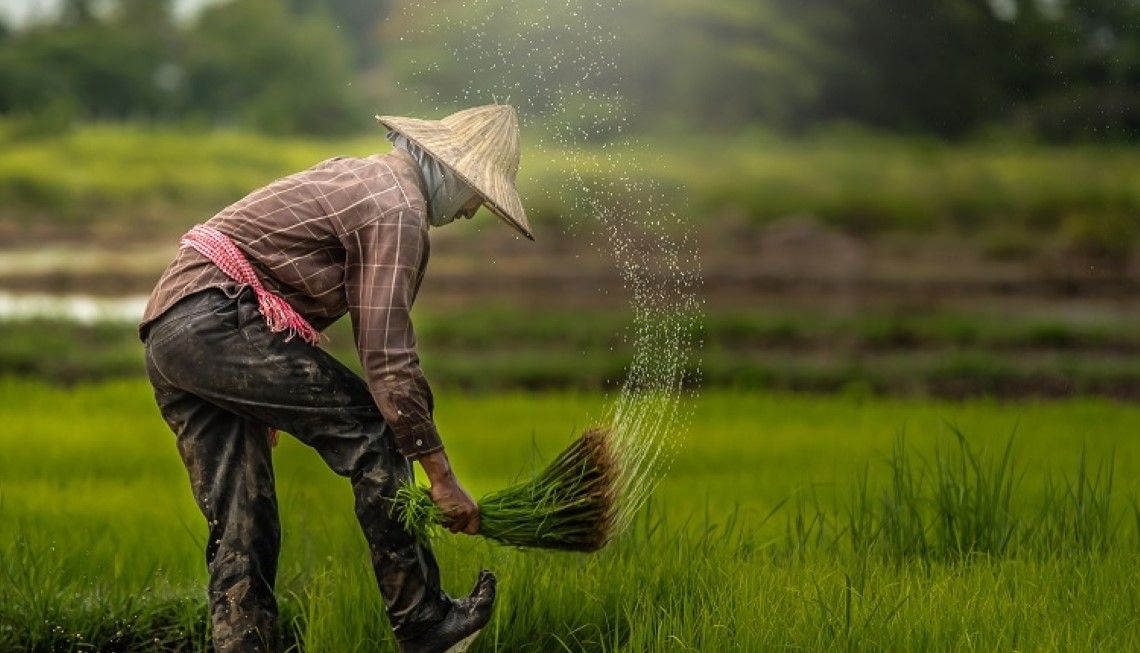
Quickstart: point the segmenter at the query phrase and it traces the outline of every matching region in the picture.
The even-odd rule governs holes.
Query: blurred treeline
[[[621,3],[533,0],[490,0],[474,3],[432,0],[411,4],[385,0],[234,0],[206,5],[189,20],[176,20],[170,0],[65,0],[54,19],[21,26],[0,26],[0,113],[49,130],[82,120],[136,120],[247,127],[272,133],[343,134],[365,129],[372,114],[489,101],[480,94],[500,91],[534,120],[613,119],[616,127],[636,130],[677,128],[731,131],[753,125],[795,134],[822,123],[853,122],[876,128],[960,138],[998,130],[1037,140],[1135,140],[1140,132],[1140,2],[1132,0],[628,0]],[[614,134],[615,130],[582,130],[588,138]]]

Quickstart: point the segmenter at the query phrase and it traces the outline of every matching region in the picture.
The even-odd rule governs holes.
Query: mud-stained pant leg
[[[209,532],[205,550],[209,577],[208,594],[215,650],[220,653],[257,651],[276,652],[280,645],[274,589],[280,545],[280,532],[271,458],[263,424],[237,415],[190,394],[168,386],[157,378],[155,395],[163,416],[177,436],[178,449],[188,472],[194,497],[208,524]]]
[[[355,496],[357,517],[369,543],[374,572],[396,637],[409,638],[443,617],[451,604],[440,589],[438,566],[429,547],[422,545],[393,518],[391,500],[397,488],[411,478],[411,464],[400,453],[363,380],[327,353],[296,338],[287,342],[283,334],[270,332],[249,292],[234,301],[221,296],[208,314],[187,322],[178,338],[166,337],[151,353],[165,380],[233,413],[285,430],[315,449],[333,471],[350,479]]]
[[[361,471],[352,477],[356,515],[369,546],[373,569],[394,633],[399,640],[414,637],[444,616],[450,603],[441,589],[437,562],[429,547],[420,543],[393,518],[391,499],[397,489],[412,479],[411,466],[395,448],[392,437],[385,438],[390,450],[384,458],[367,453],[361,462]]]

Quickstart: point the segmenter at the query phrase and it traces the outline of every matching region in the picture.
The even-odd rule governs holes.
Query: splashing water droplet
[[[442,7],[434,0],[404,5],[403,14],[420,13],[425,26],[412,41],[446,49],[454,60],[469,66],[466,85],[452,97],[439,90],[430,99],[438,105],[459,105],[471,99],[513,96],[524,128],[535,126],[536,148],[559,161],[568,173],[560,188],[543,192],[568,207],[569,233],[585,232],[592,249],[608,252],[628,294],[633,320],[626,336],[634,351],[625,378],[602,419],[608,424],[617,461],[622,469],[616,499],[615,534],[627,526],[666,473],[688,427],[694,390],[699,381],[698,328],[701,318],[699,257],[689,224],[675,212],[660,209],[669,205],[665,187],[631,177],[638,163],[621,155],[649,149],[629,134],[630,119],[621,90],[621,70],[607,50],[619,41],[612,18],[624,3],[575,0],[489,3],[482,0],[467,0]],[[434,68],[425,67],[410,77],[418,93],[433,87],[430,76]],[[455,20],[464,26],[459,32],[445,26]],[[502,20],[508,11],[519,19]]]

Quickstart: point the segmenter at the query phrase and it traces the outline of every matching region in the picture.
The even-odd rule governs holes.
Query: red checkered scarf
[[[229,277],[240,284],[246,284],[253,288],[259,303],[259,309],[272,332],[288,331],[286,341],[296,336],[313,345],[319,344],[320,333],[303,317],[299,314],[282,298],[265,289],[253,271],[252,267],[239,248],[227,236],[216,229],[203,225],[196,225],[181,238],[181,247],[194,249],[208,258]]]
[[[181,248],[192,248],[205,256],[234,281],[252,287],[258,299],[259,309],[272,332],[287,331],[286,341],[296,336],[315,346],[319,341],[320,334],[304,317],[299,314],[282,298],[265,289],[240,249],[224,234],[216,229],[203,225],[196,225],[183,236],[180,242]],[[266,432],[270,444],[276,447],[278,440],[278,430],[270,426]]]

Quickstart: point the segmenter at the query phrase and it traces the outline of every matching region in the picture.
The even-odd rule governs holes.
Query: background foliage
[[[1136,139],[1140,120],[1140,3],[1135,0],[860,0],[628,0],[620,4],[526,0],[379,2],[368,0],[237,0],[209,5],[188,20],[176,21],[169,0],[67,0],[54,20],[0,29],[0,114],[32,116],[61,125],[78,118],[172,120],[249,126],[269,132],[346,133],[365,127],[370,107],[408,108],[424,97],[454,101],[467,89],[515,88],[514,101],[537,115],[565,110],[569,101],[597,108],[621,98],[633,129],[690,125],[729,131],[756,124],[785,131],[802,131],[821,121],[852,121],[872,126],[957,137],[998,125],[1044,140]],[[498,66],[478,66],[440,44],[493,42]],[[587,50],[613,66],[593,72],[559,59],[560,53]],[[621,38],[604,40],[592,26],[603,24]]]

